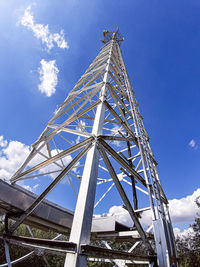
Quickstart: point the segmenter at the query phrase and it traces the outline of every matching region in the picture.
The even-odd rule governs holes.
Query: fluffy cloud
[[[18,141],[11,141],[9,142],[3,138],[3,135],[0,140],[4,144],[4,148],[1,150],[0,159],[0,179],[7,181],[8,181],[11,176],[13,175],[23,162],[29,153],[30,151],[30,147],[25,145],[22,143]]]
[[[2,137],[4,136],[0,136],[0,146],[5,148],[1,150],[0,157],[0,179],[1,179],[8,182],[11,177],[21,165],[30,152],[30,147],[25,145],[22,143],[18,141],[11,141],[9,142]],[[25,182],[20,180],[19,185],[28,190],[34,192],[37,188],[39,185],[37,184],[32,187],[31,186],[24,183]]]
[[[169,200],[169,209],[173,224],[174,223],[185,222],[189,222],[193,221],[197,214],[198,210],[198,208],[196,204],[195,203],[196,199],[200,196],[200,188],[197,189],[197,190],[193,192],[193,194],[180,199],[175,199]]]
[[[108,214],[106,215],[111,216],[115,216],[116,220],[121,223],[130,227],[133,226],[133,222],[128,212],[129,211],[127,211],[121,206],[112,206],[109,210]]]
[[[193,194],[187,196],[179,199],[175,199],[169,200],[169,210],[172,222],[172,223],[176,223],[189,222],[187,223],[194,221],[195,217],[197,216],[198,208],[196,204],[195,203],[196,199],[200,196],[200,188],[199,188],[193,192]],[[150,224],[151,220],[151,213],[148,211],[144,212],[143,213],[142,218],[142,222],[145,224]]]
[[[8,142],[6,141],[8,140],[4,140],[3,136],[0,136],[0,147],[6,147]]]
[[[9,141],[5,140],[3,136],[0,136],[0,144],[2,143],[3,144],[3,148],[0,152],[0,179],[5,180],[3,181],[9,182],[9,180],[13,175],[16,171],[22,164],[30,152],[30,147],[18,141],[13,141],[7,142]],[[38,174],[44,174],[50,172],[55,172],[50,174],[48,175],[53,179],[60,173],[54,171],[61,171],[61,167],[60,167],[55,164],[51,164],[43,168],[38,171]],[[29,163],[28,167],[32,167],[43,161],[44,161],[44,157],[38,154],[29,162]],[[36,184],[31,187],[32,186],[25,184],[28,182],[23,180],[18,182],[18,184],[28,190],[33,192],[37,189],[39,185],[37,184]],[[69,163],[72,159],[72,155],[68,155],[62,159],[62,161],[65,166],[69,164]],[[57,154],[57,149],[52,149],[51,152],[52,156],[56,155]],[[43,155],[48,155],[46,149],[42,149],[41,151]],[[58,160],[57,163],[62,166],[62,164],[60,160]],[[72,170],[75,172],[77,171],[76,167]],[[62,152],[62,150],[58,150],[59,151],[58,152]]]
[[[122,129],[121,125],[117,124],[113,124],[113,128],[110,130],[110,134],[115,136],[116,135],[117,135],[119,130],[122,132],[120,133],[126,134],[122,131],[124,130]],[[121,145],[121,142],[117,140],[113,141],[113,144],[118,147],[122,146]]]
[[[59,71],[56,65],[56,60],[46,61],[43,59],[40,61],[41,67],[38,68],[38,71],[40,76],[40,80],[41,82],[38,87],[39,91],[49,97],[56,92],[56,87],[58,80],[57,76]]]
[[[39,184],[35,184],[33,187],[34,191],[35,190],[39,187]]]
[[[35,37],[41,40],[43,44],[45,44],[48,51],[50,51],[56,44],[59,48],[66,49],[64,48],[69,48],[68,44],[64,37],[64,31],[62,30],[61,29],[60,33],[53,33],[55,34],[50,33],[48,25],[38,24],[35,23],[34,20],[33,14],[31,12],[31,6],[28,6],[25,11],[18,23],[26,27],[33,32]]]
[[[199,211],[197,206],[195,203],[196,199],[200,196],[200,188],[195,191],[194,191],[192,195],[189,195],[183,198],[169,200],[169,210],[172,221],[172,223],[191,222],[193,222],[198,212]],[[117,220],[122,223],[127,225],[130,226],[132,225],[132,221],[128,212],[124,210],[121,206],[114,206],[109,209],[109,211],[108,215],[115,215]],[[144,211],[142,214],[141,223],[145,226],[147,226],[151,224],[151,212],[149,211]],[[177,232],[178,227],[175,231]]]
[[[56,105],[56,107],[53,113],[55,116],[58,111],[60,107],[58,106],[60,105]]]
[[[51,165],[48,165],[41,169],[39,171],[40,174],[48,173],[49,172],[60,171],[61,169],[60,167],[54,164],[49,164]],[[70,155],[65,156],[67,157],[62,158],[62,161],[61,163],[61,160],[57,161],[58,164],[62,166],[62,164],[63,162],[64,166],[66,166],[71,162],[72,158],[72,156]],[[49,175],[51,178],[55,179],[59,173],[60,172],[55,172],[57,173],[53,173]],[[51,155],[53,156],[57,154],[57,153],[56,149],[52,150],[51,151]],[[62,150],[58,150],[59,153],[63,151]],[[40,161],[42,160],[38,161],[38,159],[35,160],[39,162],[42,162]],[[48,154],[43,152],[45,151],[41,151],[45,154]],[[38,157],[40,157],[39,155]]]
[[[35,192],[36,190],[39,186],[39,184],[35,184],[35,185],[31,187],[30,185],[25,184],[25,182],[23,181],[19,181],[18,184],[19,185],[25,189],[32,192]]]
[[[85,121],[81,120],[80,119],[78,126],[76,126],[76,130],[80,132],[85,132],[85,128],[86,124]],[[76,144],[80,142],[81,138],[82,137],[78,136],[77,137],[75,141]]]
[[[173,227],[174,234],[177,239],[177,237],[182,238],[187,238],[193,236],[194,232],[193,228],[191,227],[187,228],[189,229],[184,229],[181,233],[181,230],[179,228],[175,227],[174,229]]]
[[[196,145],[196,141],[193,139],[189,142],[189,146],[192,148],[197,149],[199,147]]]
[[[85,127],[86,125],[85,121],[81,120],[80,119],[78,126],[76,126],[76,130],[79,131],[84,132],[85,131]]]

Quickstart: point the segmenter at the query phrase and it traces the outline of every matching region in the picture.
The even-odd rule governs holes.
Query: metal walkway
[[[72,225],[73,217],[73,212],[54,203],[47,200],[43,200],[43,202],[36,208],[32,214],[27,217],[24,223],[28,225],[43,229],[44,230],[48,230],[50,229],[59,233],[65,234],[69,234]],[[34,201],[38,196],[35,194],[17,185],[11,185],[1,180],[0,181],[0,215],[6,214],[13,219],[29,207]],[[116,220],[115,216],[108,216],[104,217],[93,218],[92,227],[92,231],[99,239],[105,237],[106,233],[110,239],[111,237],[120,239],[120,235],[118,233],[122,231],[128,233],[121,236],[121,239],[126,238],[129,236],[135,236],[136,239],[140,239],[137,231],[131,231],[127,226],[123,225]]]

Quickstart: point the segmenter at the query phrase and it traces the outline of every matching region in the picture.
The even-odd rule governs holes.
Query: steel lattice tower
[[[12,235],[19,225],[25,221],[41,204],[44,199],[63,178],[67,177],[74,193],[77,197],[77,201],[68,243],[73,244],[75,248],[72,252],[68,251],[65,262],[65,267],[86,267],[88,257],[97,258],[111,258],[116,266],[126,266],[126,263],[137,262],[137,255],[133,254],[138,244],[142,243],[148,255],[139,261],[143,263],[148,262],[153,267],[155,262],[153,260],[156,254],[158,266],[177,266],[175,242],[168,208],[168,202],[161,185],[157,169],[157,165],[149,143],[149,138],[145,129],[132,86],[130,82],[122,56],[120,46],[123,39],[118,29],[115,31],[104,31],[103,48],[80,79],[48,124],[38,139],[32,146],[32,150],[23,164],[10,180],[13,185],[18,181],[38,177],[42,179],[49,175],[53,176],[53,180],[39,197],[35,199],[29,207],[15,219],[15,223],[7,230],[8,234]],[[96,248],[90,244],[92,222],[94,209],[108,197],[112,203],[115,199],[117,191],[124,205],[124,211],[129,213],[133,223],[134,231],[138,241],[134,243],[129,251],[122,252],[111,250],[106,240],[109,240],[109,236],[101,239],[106,248]],[[152,223],[146,231],[141,222],[141,213],[151,210]],[[103,184],[104,192],[101,196],[97,189]],[[155,240],[155,251],[150,240],[150,234]],[[134,241],[134,232],[130,230],[132,236]],[[80,187],[76,184],[79,180]],[[97,192],[96,203],[95,196]]]

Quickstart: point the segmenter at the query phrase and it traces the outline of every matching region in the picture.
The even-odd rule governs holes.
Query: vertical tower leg
[[[94,203],[96,188],[96,182],[98,169],[99,155],[99,151],[98,153],[96,142],[88,153],[86,159],[85,166],[83,174],[77,202],[74,217],[72,228],[71,230],[70,241],[77,244],[78,251],[74,254],[67,253],[65,264],[64,267],[83,267],[87,265],[87,257],[79,255],[80,244],[89,244],[92,219]]]
[[[171,257],[169,249],[168,250],[169,245],[167,242],[167,235],[166,235],[164,222],[162,219],[158,219],[153,221],[154,231],[155,240],[156,244],[157,254],[158,265],[161,266],[171,267],[170,259]]]
[[[9,247],[7,242],[5,241],[4,240],[4,245],[5,251],[6,259],[8,266],[8,267],[12,267],[10,258]]]
[[[79,255],[80,249],[80,244],[89,244],[94,204],[96,188],[96,184],[98,172],[99,158],[99,154],[96,141],[94,145],[87,154],[80,188],[77,201],[73,222],[69,241],[77,244],[77,250],[75,254],[67,253],[65,264],[64,267],[86,267],[87,263],[87,257],[85,256]],[[108,78],[108,74],[110,62],[112,51],[112,44],[110,50],[110,51],[107,63],[106,71],[104,75],[104,84],[101,90],[100,98],[101,102],[98,106],[96,113],[92,132],[96,137],[102,133],[103,124],[105,113],[105,108],[104,101],[106,97],[106,85]]]

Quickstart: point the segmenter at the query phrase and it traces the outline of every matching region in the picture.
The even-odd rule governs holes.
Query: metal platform
[[[0,242],[4,242],[5,240],[10,243],[30,249],[38,249],[45,252],[49,254],[57,255],[61,255],[65,256],[66,252],[71,253],[75,253],[77,246],[75,243],[66,241],[42,239],[18,236],[13,236],[5,235],[2,237],[0,237]],[[91,258],[88,258],[93,261],[98,261],[98,259],[104,259],[109,259],[126,260],[127,263],[136,263],[150,264],[156,260],[156,255],[147,255],[149,256],[135,254],[114,249],[114,250],[106,248],[99,247],[88,245],[81,245],[80,252],[83,256],[84,255]]]
[[[44,230],[52,230],[64,234],[69,234],[71,227],[73,219],[73,212],[54,203],[47,200],[44,200],[25,221],[26,224],[40,228]],[[29,207],[38,196],[35,194],[17,185],[11,185],[1,180],[0,181],[0,215],[8,214],[10,218],[15,219],[15,216],[24,211]],[[111,236],[114,238],[124,237],[118,233],[124,231],[128,233],[124,236],[133,236],[138,237],[138,233],[135,231],[130,231],[130,228],[116,221],[116,217],[112,216],[93,218],[92,227],[92,232],[96,237],[100,239],[106,235]]]

